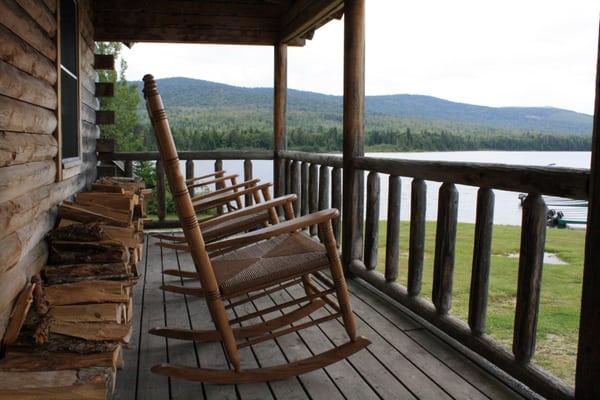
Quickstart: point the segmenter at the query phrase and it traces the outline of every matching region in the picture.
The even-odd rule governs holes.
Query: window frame
[[[64,170],[72,170],[69,177],[79,173],[79,169],[82,162],[82,132],[81,109],[81,64],[80,43],[81,37],[79,12],[80,14],[79,4],[78,0],[57,0],[56,19],[57,23],[56,42],[56,57],[57,79],[56,83],[57,103],[56,115],[57,119],[56,137],[58,150],[56,158],[56,181],[58,182],[68,178],[63,174]],[[63,71],[75,80],[76,88],[75,102],[76,128],[75,136],[77,140],[77,156],[63,157],[63,144],[62,113],[63,109],[62,76]],[[72,1],[75,8],[74,12],[75,54],[75,74],[62,64],[62,56],[61,8],[63,1]]]

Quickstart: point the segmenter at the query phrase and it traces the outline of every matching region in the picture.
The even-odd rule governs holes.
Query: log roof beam
[[[299,39],[312,39],[315,30],[324,25],[331,20],[335,18],[340,19],[343,13],[344,0],[296,0],[285,14],[281,17],[281,31],[280,42],[289,44]]]
[[[95,41],[191,43],[259,45],[273,45],[282,41],[290,46],[303,46],[306,39],[311,39],[313,31],[333,18],[340,18],[343,11],[343,0],[243,0],[234,1],[210,0],[201,2],[185,0],[176,0],[167,2],[156,0],[131,0],[126,2],[115,0],[93,1],[94,15]]]

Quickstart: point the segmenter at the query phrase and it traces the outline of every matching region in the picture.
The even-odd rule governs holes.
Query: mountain
[[[567,110],[549,107],[490,107],[460,103],[423,95],[396,94],[381,96],[367,96],[365,105],[367,122],[367,129],[382,129],[417,126],[421,129],[424,125],[453,131],[460,130],[490,132],[504,132],[519,133],[528,132],[561,134],[592,135],[592,116]],[[188,78],[167,78],[158,80],[158,86],[168,108],[175,111],[174,118],[178,120],[193,112],[204,116],[207,124],[227,122],[233,123],[234,116],[249,118],[263,128],[270,124],[273,92],[271,88],[247,88]],[[288,123],[290,127],[311,129],[315,126],[341,126],[342,116],[342,97],[290,89],[288,93]]]

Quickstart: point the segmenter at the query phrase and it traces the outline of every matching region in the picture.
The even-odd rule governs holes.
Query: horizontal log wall
[[[95,123],[95,113],[100,104],[94,94],[97,75],[93,67],[94,59],[93,27],[91,23],[89,0],[79,0],[79,16],[80,38],[79,43],[81,110],[81,161],[63,172],[63,181],[56,182],[59,148],[56,136],[58,124],[57,112],[59,105],[57,51],[60,47],[57,42],[56,2],[44,0],[1,0],[0,5],[0,339],[3,334],[14,299],[31,275],[39,273],[47,258],[47,249],[43,237],[55,225],[57,204],[89,185],[96,177],[96,156],[94,144],[100,132]]]

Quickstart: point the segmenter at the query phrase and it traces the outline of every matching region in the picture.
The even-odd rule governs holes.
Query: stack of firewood
[[[73,202],[65,202],[59,206],[59,225],[47,236],[49,251],[48,263],[42,272],[44,281],[38,276],[23,290],[15,304],[3,343],[6,351],[5,358],[0,361],[0,393],[15,399],[28,398],[109,398],[114,389],[116,369],[122,366],[121,346],[128,343],[132,334],[132,321],[133,303],[130,292],[139,275],[137,265],[142,255],[144,204],[145,189],[142,182],[132,179],[105,178],[93,185],[93,191],[77,194]]]

